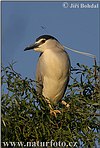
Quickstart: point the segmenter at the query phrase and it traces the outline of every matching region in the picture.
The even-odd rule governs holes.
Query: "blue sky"
[[[15,68],[16,71],[20,73],[24,77],[28,77],[34,79],[35,77],[35,73],[36,65],[38,58],[39,54],[34,51],[24,51],[24,48],[34,42],[36,38],[43,34],[49,34],[55,37],[64,45],[82,51],[91,53],[97,56],[97,63],[99,63],[99,39],[99,9],[97,8],[91,9],[93,8],[64,8],[63,6],[63,2],[2,2],[2,64],[6,66],[12,61],[16,61]],[[75,66],[77,62],[78,63],[84,64],[90,66],[90,68],[93,64],[93,59],[76,53],[74,53],[68,50],[72,66]],[[97,2],[68,2],[68,5],[72,4],[71,3],[75,4],[86,3],[84,4],[90,3],[97,4]],[[41,25],[45,27],[45,29],[42,29]]]

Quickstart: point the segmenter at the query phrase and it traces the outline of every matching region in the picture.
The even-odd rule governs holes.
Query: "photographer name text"
[[[63,2],[63,7],[66,8],[74,9],[72,8],[76,9],[79,8],[84,9],[88,8],[91,9],[95,8],[93,9],[98,9],[99,7],[99,3],[73,3]]]

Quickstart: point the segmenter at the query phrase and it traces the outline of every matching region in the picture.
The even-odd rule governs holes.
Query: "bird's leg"
[[[49,104],[50,110],[50,114],[55,116],[56,117],[58,116],[56,115],[57,113],[61,114],[61,111],[59,110],[54,110],[51,105],[52,104]]]
[[[67,109],[70,105],[68,104],[63,100],[62,99],[61,103],[66,106]]]
[[[51,105],[50,101],[47,99],[46,100],[49,106],[50,110],[50,114],[55,116],[56,117],[58,116],[55,114],[60,113],[61,115],[61,111],[59,110],[54,110]]]

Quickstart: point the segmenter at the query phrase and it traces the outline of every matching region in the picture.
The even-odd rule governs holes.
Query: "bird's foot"
[[[51,105],[50,101],[47,99],[46,100],[49,106],[50,110],[50,114],[55,116],[56,117],[57,117],[57,113],[61,114],[61,111],[59,110],[54,110]]]
[[[56,117],[58,116],[56,115],[57,113],[61,114],[61,111],[60,110],[56,110],[50,109],[50,114],[55,116]]]
[[[69,108],[71,106],[68,104],[63,100],[60,102],[64,105],[65,105],[66,108]]]

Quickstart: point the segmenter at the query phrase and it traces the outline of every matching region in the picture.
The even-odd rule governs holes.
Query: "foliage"
[[[66,142],[67,144],[71,143],[68,147],[92,147],[95,145],[95,141],[99,141],[99,126],[100,128],[99,121],[100,123],[99,112],[100,103],[99,100],[100,96],[99,89],[100,91],[99,74],[99,67],[94,65],[91,69],[87,66],[77,63],[77,67],[71,68],[71,76],[70,83],[68,87],[65,95],[63,99],[71,106],[67,108],[59,103],[56,106],[56,108],[61,110],[62,114],[57,114],[57,117],[50,115],[49,109],[48,105],[45,100],[42,96],[38,96],[35,87],[35,81],[27,78],[23,79],[21,75],[14,71],[13,64],[2,68],[2,95],[1,104],[2,126],[2,142],[10,141],[37,142],[39,141],[44,142],[50,142],[52,139],[56,142]],[[76,142],[76,145],[71,146],[72,142]],[[94,76],[94,72],[96,73]]]

